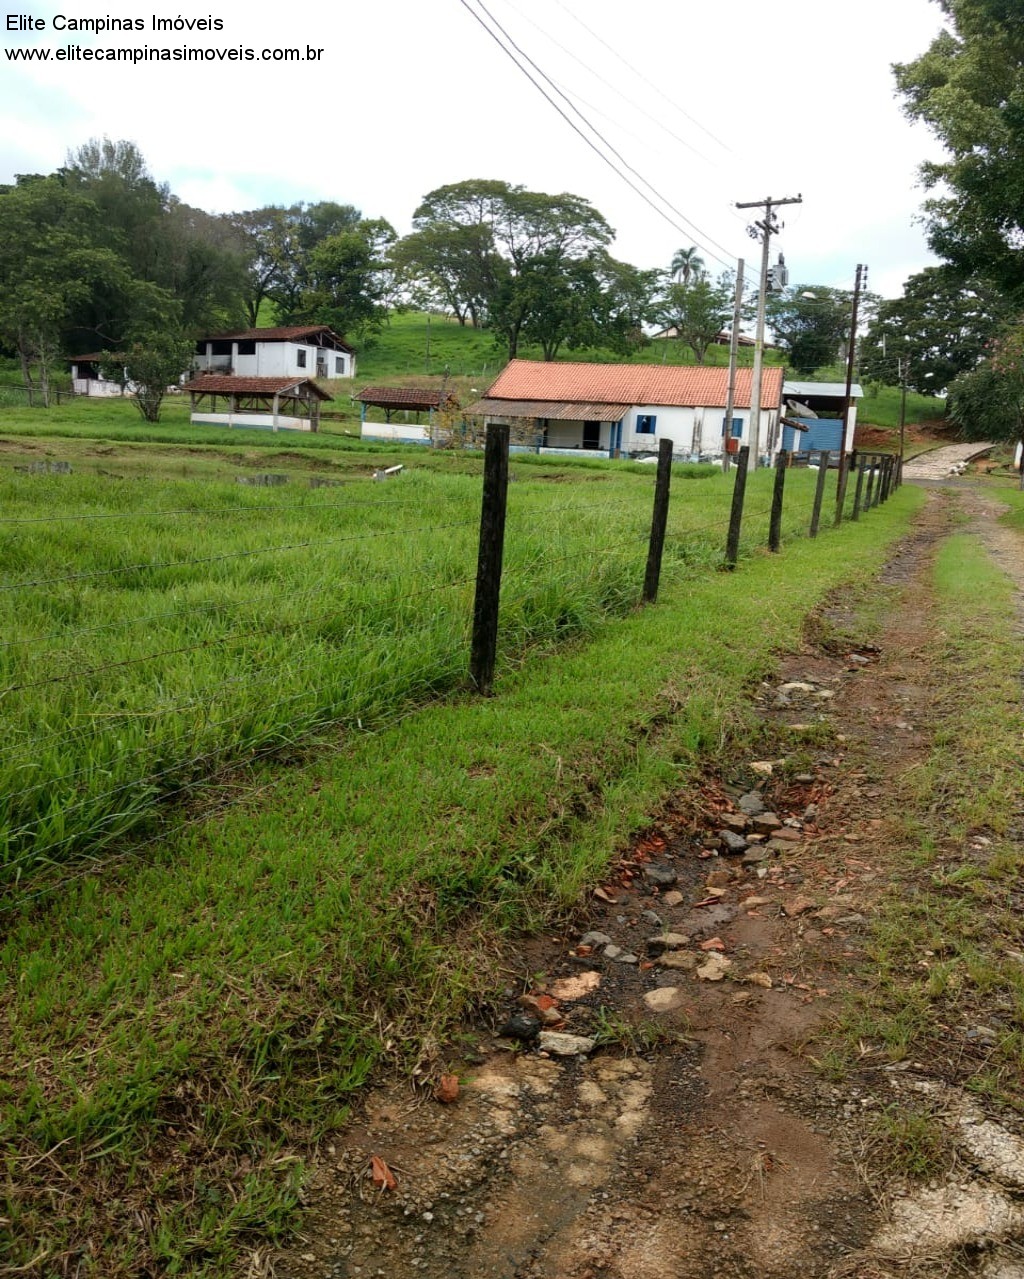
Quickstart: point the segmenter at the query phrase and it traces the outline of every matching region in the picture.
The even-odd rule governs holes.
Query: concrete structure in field
[[[451,393],[417,387],[366,386],[355,396],[360,402],[361,438],[409,443],[430,443],[434,414],[442,407],[455,409],[459,406],[456,397]],[[385,415],[385,423],[367,421],[367,410],[370,406],[382,409]],[[416,424],[405,421],[398,423],[391,421],[396,410],[405,414],[416,413]],[[420,424],[420,415],[425,412],[428,416],[427,425]]]
[[[326,325],[310,325],[246,330],[212,335],[197,340],[194,362],[194,371],[240,377],[348,378],[355,375],[355,352]]]
[[[737,370],[732,422],[724,421],[728,374],[725,367],[567,363],[512,360],[483,397],[465,411],[491,422],[505,422],[521,428],[525,419],[533,423],[537,451],[551,453],[584,451],[603,457],[656,455],[661,438],[671,439],[674,456],[695,459],[717,459],[750,441],[751,369]],[[767,367],[763,375],[759,438],[769,458],[781,447],[780,414],[783,368]]]
[[[253,429],[318,431],[320,404],[333,398],[310,378],[280,377],[238,377],[215,374],[203,374],[181,387],[190,397],[192,423]]]
[[[117,397],[132,393],[134,388],[121,381],[111,380],[103,376],[100,366],[102,362],[109,358],[109,352],[94,352],[72,357],[70,361],[72,390],[76,394],[100,398]]]

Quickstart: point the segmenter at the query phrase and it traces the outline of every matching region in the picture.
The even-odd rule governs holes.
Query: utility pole
[[[897,485],[901,484],[905,452],[905,429],[908,363],[902,357],[898,357],[898,367],[901,393],[899,419],[899,458],[897,474]]]
[[[753,366],[751,388],[751,412],[749,438],[751,468],[756,469],[759,460],[760,444],[760,422],[765,313],[770,242],[771,235],[780,229],[773,209],[786,205],[802,203],[802,195],[776,199],[768,197],[763,200],[736,204],[738,209],[755,208],[764,208],[764,218],[748,227],[748,232],[754,240],[760,239],[762,244],[762,255]]]
[[[861,291],[866,287],[868,270],[866,265],[858,264],[856,269],[855,286],[853,295],[849,343],[848,347],[843,416],[843,432],[840,450],[839,469],[837,484],[837,499],[836,524],[840,523],[842,518],[842,505],[845,497],[848,463],[847,441],[852,403],[852,383],[855,359],[858,310]]]
[[[737,259],[737,266],[730,346],[723,440],[723,470],[727,470],[732,462],[727,448],[732,435],[732,421],[734,409],[739,330],[744,280],[744,259]]]

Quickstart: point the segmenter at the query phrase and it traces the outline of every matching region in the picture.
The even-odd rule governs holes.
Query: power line
[[[612,81],[603,76],[588,63],[554,37],[531,17],[509,1],[505,0],[510,8],[542,34],[544,37],[627,104],[654,124],[690,152],[715,168],[717,163],[696,148],[687,140],[674,131],[656,115],[628,96]],[[593,110],[597,110],[590,104],[585,102],[581,95],[576,96]]]
[[[732,153],[732,149],[708,129],[698,120],[689,114],[654,84],[651,84],[647,77],[635,67],[616,49],[591,28],[560,0],[555,0],[559,7],[620,61],[660,97],[726,151]]]
[[[723,259],[702,244],[698,246],[728,269],[732,268],[734,260],[729,250],[715,241],[687,218],[624,160],[623,164],[669,208],[693,230],[687,231],[652,201],[598,146],[567,114],[481,17],[467,0],[458,1],[554,109],[595,154],[625,182],[650,208],[682,234],[697,236],[721,249],[723,253],[730,255],[730,260]],[[554,84],[518,46],[479,0],[480,5],[516,51],[532,65],[565,99],[591,132],[615,155],[620,154]]]

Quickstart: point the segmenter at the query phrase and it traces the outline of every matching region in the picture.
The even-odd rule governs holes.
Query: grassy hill
[[[461,326],[454,320],[421,312],[409,312],[393,316],[378,336],[359,352],[357,384],[405,379],[418,376],[441,376],[447,366],[452,376],[475,379],[475,384],[491,382],[507,361],[507,349],[490,331]],[[563,349],[559,358],[564,361],[690,364],[695,362],[690,348],[676,340],[657,340],[633,355],[624,357],[606,348]],[[728,361],[728,347],[712,346],[707,353],[706,364],[725,365]],[[523,359],[543,359],[540,346],[523,343],[519,351]],[[740,354],[741,364],[752,364],[752,350],[744,347]],[[766,363],[781,363],[781,353],[767,351]]]

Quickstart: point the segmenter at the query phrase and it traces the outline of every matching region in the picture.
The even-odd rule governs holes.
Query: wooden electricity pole
[[[764,208],[765,214],[763,220],[755,221],[747,230],[753,239],[760,239],[762,246],[762,255],[751,391],[751,411],[749,436],[750,456],[750,467],[755,470],[758,465],[760,448],[760,422],[765,315],[770,241],[770,237],[779,230],[774,209],[785,205],[802,203],[802,195],[778,199],[770,197],[754,202],[736,203],[737,209]]]
[[[852,383],[855,358],[858,311],[861,292],[866,287],[868,268],[863,264],[858,264],[856,270],[855,285],[852,304],[844,399],[842,437],[840,449],[835,525],[842,522],[848,471],[849,452],[847,447],[852,401]]]
[[[732,436],[732,423],[735,401],[735,390],[740,320],[744,280],[744,259],[737,259],[737,265],[729,359],[724,428],[723,429],[723,469],[727,471],[731,462],[728,446]]]

